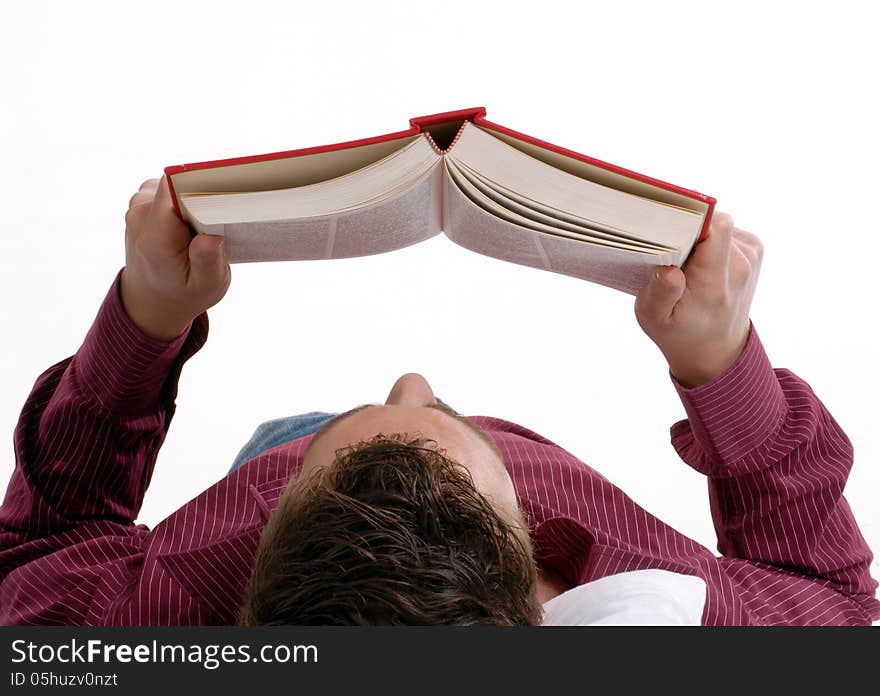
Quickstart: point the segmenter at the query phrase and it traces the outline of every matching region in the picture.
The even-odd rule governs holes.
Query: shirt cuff
[[[149,337],[136,327],[125,311],[120,301],[121,269],[107,294],[87,335],[73,362],[76,383],[83,395],[92,398],[104,410],[118,416],[134,416],[154,411],[161,397],[175,398],[177,378],[184,362],[202,347],[207,337],[207,315],[203,314],[191,323],[179,337],[167,342]],[[167,386],[167,393],[163,395],[163,389]]]
[[[745,458],[759,447],[779,429],[786,413],[786,402],[784,394],[755,329],[750,322],[750,332],[745,346],[739,357],[726,371],[706,384],[688,389],[670,375],[689,419],[676,423],[671,430],[673,444],[682,456],[692,437],[704,456],[697,461],[690,457],[685,458],[695,468],[705,474],[723,475],[735,473],[724,469]]]

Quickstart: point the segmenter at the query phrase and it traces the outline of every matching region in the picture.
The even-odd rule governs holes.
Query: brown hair
[[[437,449],[435,442],[395,435],[377,437],[338,451],[332,464],[293,484],[269,519],[258,546],[253,571],[239,619],[244,625],[533,625],[540,622],[541,610],[536,593],[537,575],[528,539],[502,518],[487,499],[476,490],[468,472]]]

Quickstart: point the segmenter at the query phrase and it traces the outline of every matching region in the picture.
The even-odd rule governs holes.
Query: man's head
[[[536,572],[527,530],[500,452],[487,434],[437,400],[423,376],[409,373],[398,379],[384,405],[361,406],[328,422],[315,435],[305,453],[300,477],[290,483],[263,532],[240,620],[247,624],[538,624],[542,613],[536,595]]]

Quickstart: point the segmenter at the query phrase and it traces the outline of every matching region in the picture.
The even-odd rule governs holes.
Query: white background
[[[752,317],[775,366],[790,368],[807,380],[851,437],[857,458],[845,493],[873,550],[880,550],[877,285],[879,110],[875,90],[880,55],[869,3],[543,2],[250,2],[34,2],[10,4],[0,29],[2,236],[0,240],[0,429],[6,439],[0,466],[0,493],[13,469],[12,431],[30,388],[43,369],[76,351],[123,260],[123,217],[130,195],[167,165],[312,146],[403,130],[412,116],[483,105],[490,121],[718,197],[718,207],[765,241],[765,259]],[[312,410],[341,410],[362,402],[383,400],[394,379],[407,370],[425,373],[440,397],[464,413],[501,416],[535,429],[592,464],[662,520],[715,549],[703,478],[681,463],[669,444],[668,427],[684,415],[659,352],[633,320],[632,297],[573,279],[506,264],[466,252],[441,237],[393,254],[347,261],[237,265],[227,298],[211,312],[210,341],[185,367],[175,415],[140,520],[152,525],[221,477],[245,440],[261,420]]]

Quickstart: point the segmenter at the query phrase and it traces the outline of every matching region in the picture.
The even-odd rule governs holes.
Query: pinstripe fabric
[[[40,375],[25,405],[14,435],[16,466],[0,511],[0,621],[7,624],[222,624],[234,621],[260,532],[290,477],[297,474],[308,437],[271,449],[211,487],[151,530],[134,523],[159,450],[172,417],[180,369],[207,339],[207,315],[199,317],[184,336],[169,344],[148,340],[128,320],[118,298],[118,276],[79,352]],[[788,371],[771,369],[754,329],[742,356],[723,376],[691,391],[676,385],[689,418],[672,426],[672,444],[684,461],[708,477],[711,510],[718,534],[720,557],[664,524],[567,451],[523,427],[496,418],[474,417],[501,449],[532,532],[538,561],[555,568],[572,585],[628,570],[658,568],[703,577],[708,587],[704,624],[867,624],[880,616],[869,567],[871,555],[841,494],[853,459],[851,443],[806,384]]]

